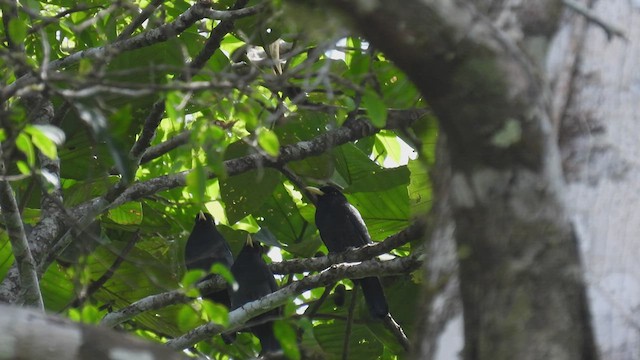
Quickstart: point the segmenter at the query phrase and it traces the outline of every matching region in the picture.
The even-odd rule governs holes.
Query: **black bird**
[[[332,186],[324,186],[319,189],[307,186],[308,191],[318,195],[317,200],[315,218],[316,225],[319,230],[322,239],[330,253],[337,253],[342,252],[351,247],[361,247],[372,242],[366,226],[358,210],[350,204],[344,195],[336,188]],[[388,306],[382,285],[377,277],[367,277],[354,281],[361,286],[370,314],[376,318],[384,318],[389,312]]]
[[[209,273],[212,264],[219,263],[231,269],[233,262],[233,255],[226,241],[217,229],[215,223],[211,214],[200,211],[195,218],[195,223],[191,233],[187,241],[185,249],[185,264],[188,270],[201,269]],[[215,292],[203,293],[203,297],[218,303],[224,304],[228,309],[230,306],[230,301],[227,289]],[[212,275],[208,275],[205,279],[209,279]]]
[[[359,211],[349,203],[345,196],[335,186],[324,186],[320,188],[308,187],[306,189],[317,196],[315,219],[316,225],[323,241],[330,253],[341,253],[351,247],[360,247],[372,243],[370,235]],[[409,342],[402,328],[391,316],[382,285],[378,277],[367,277],[353,281],[361,287],[370,313],[372,317],[383,320],[386,327],[393,332],[403,347],[408,351],[409,347]]]
[[[250,236],[230,269],[238,285],[235,290],[230,287],[231,310],[236,309],[247,303],[258,299],[279,289],[273,274],[263,259],[264,248],[258,243],[253,243]],[[265,319],[277,317],[280,313],[280,309],[276,308],[257,316],[249,321],[249,323],[256,323],[250,327],[251,332],[259,338],[262,348],[261,355],[270,352],[279,351],[281,347],[273,332],[273,322]]]

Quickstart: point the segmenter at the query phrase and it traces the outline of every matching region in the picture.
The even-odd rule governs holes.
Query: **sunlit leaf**
[[[219,263],[216,263],[211,266],[210,273],[221,275],[229,284],[233,284],[235,281],[234,277],[229,268]]]
[[[142,210],[142,206],[140,202],[129,202],[121,205],[113,209],[110,209],[107,216],[113,221],[118,224],[125,225],[137,225],[141,223],[143,215]]]
[[[31,140],[34,146],[50,159],[57,159],[57,145],[56,141],[60,141],[60,145],[64,139],[64,133],[57,128],[53,127],[47,128],[48,127],[27,126],[24,131],[31,135]],[[52,130],[56,129],[60,131]]]
[[[215,303],[205,299],[202,302],[203,309],[208,318],[209,321],[215,323],[225,326],[229,325],[228,324],[228,314],[229,310],[223,305]]]
[[[297,335],[295,330],[287,321],[279,320],[274,322],[273,326],[274,334],[280,343],[285,355],[289,359],[300,359],[300,352],[297,343]]]
[[[25,175],[30,175],[31,173],[31,169],[24,161],[20,160],[18,161],[17,161],[16,165],[20,172]]]
[[[200,204],[205,202],[206,180],[207,182],[206,173],[204,168],[199,161],[195,161],[195,165],[192,170],[186,175],[186,179],[187,189],[195,202]]]
[[[35,160],[36,156],[34,148],[32,143],[28,136],[25,133],[21,132],[17,137],[15,142],[17,147],[21,152],[25,154],[27,158],[27,162],[29,166],[35,166]]]
[[[205,276],[206,272],[200,269],[195,269],[193,270],[187,271],[184,275],[180,283],[183,288],[188,288],[193,286],[194,285]]]
[[[178,328],[185,332],[197,326],[200,322],[200,318],[198,314],[194,309],[189,306],[182,306],[178,312],[177,323]]]
[[[8,31],[12,41],[17,44],[23,43],[27,34],[27,28],[26,23],[22,20],[16,17],[11,17],[9,21]]]
[[[275,157],[279,154],[279,149],[280,147],[277,135],[272,131],[262,127],[258,134],[258,142],[262,149],[268,154]]]
[[[381,128],[385,126],[387,118],[387,108],[385,104],[381,98],[373,90],[367,89],[364,93],[362,97],[362,104],[366,110],[370,120],[375,127]]]

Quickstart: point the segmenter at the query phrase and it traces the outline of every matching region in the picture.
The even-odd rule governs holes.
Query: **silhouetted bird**
[[[273,274],[261,256],[265,251],[259,243],[253,243],[250,237],[247,242],[237,257],[231,269],[231,271],[238,285],[236,290],[230,288],[231,310],[236,309],[247,303],[258,299],[279,289],[278,288]],[[278,351],[281,347],[273,332],[273,321],[265,319],[277,317],[280,313],[280,308],[275,308],[250,320],[249,323],[256,323],[249,328],[260,341],[262,348],[261,354]]]
[[[188,270],[199,269],[209,272],[213,263],[219,263],[231,269],[233,262],[233,255],[226,241],[217,229],[215,223],[211,214],[200,211],[196,216],[194,226],[186,244],[185,251],[185,264]],[[204,293],[201,295],[205,298],[223,304],[229,308],[230,304],[229,296],[227,290],[222,290],[216,292]],[[210,275],[205,278],[206,280],[212,276]]]
[[[349,203],[345,196],[334,186],[324,186],[320,188],[310,187],[305,188],[310,192],[317,195],[315,222],[323,241],[330,253],[337,253],[342,252],[351,247],[361,247],[372,242],[366,226],[359,211]],[[353,281],[362,287],[364,297],[371,315],[375,318],[382,319],[386,327],[393,332],[403,347],[408,351],[409,347],[409,342],[403,330],[390,314],[388,305],[381,282],[377,277],[366,277]]]
[[[306,188],[311,192],[318,195],[316,207],[315,221],[321,237],[330,253],[337,253],[342,252],[351,247],[361,247],[372,242],[366,226],[358,210],[349,203],[344,195],[336,188],[332,186],[324,186],[319,189],[311,187]],[[389,313],[388,304],[380,280],[376,277],[368,277],[354,281],[360,284],[371,315],[376,318],[382,318]]]

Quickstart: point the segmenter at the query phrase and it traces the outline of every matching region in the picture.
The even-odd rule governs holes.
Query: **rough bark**
[[[640,145],[636,137],[640,130],[640,94],[638,90],[640,26],[640,5],[635,1],[592,1],[591,10],[607,23],[623,29],[626,40],[619,37],[610,38],[602,27],[577,14],[569,13],[561,27],[549,57],[549,78],[553,80],[554,115],[559,132],[564,171],[567,184],[567,194],[583,253],[597,341],[604,359],[627,360],[640,358],[640,323],[638,315],[640,307],[640,248],[638,240],[640,225],[637,214],[640,207],[640,168],[637,161]]]
[[[540,34],[534,34],[522,19],[530,19],[533,15],[526,13],[509,14],[508,2],[482,2],[478,8],[476,2],[406,1],[400,6],[393,1],[366,1],[358,2],[335,0],[331,3],[343,11],[368,40],[395,62],[414,82],[439,118],[441,130],[446,134],[451,162],[451,207],[460,266],[460,286],[464,313],[465,359],[589,359],[598,357],[593,344],[578,246],[565,201],[559,154],[551,124],[545,82],[531,57],[522,51],[518,43],[530,35],[545,35],[556,27],[552,25]],[[516,20],[501,29],[490,20],[496,13],[501,18]]]

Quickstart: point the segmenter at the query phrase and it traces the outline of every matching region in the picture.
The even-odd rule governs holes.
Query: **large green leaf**
[[[312,235],[316,232],[315,226],[304,219],[300,213],[295,203],[281,182],[276,187],[271,196],[256,213],[260,216],[259,224],[267,229],[274,235],[278,242],[284,245],[287,251],[305,257],[313,255],[321,244],[318,238]]]
[[[408,190],[411,203],[411,213],[415,215],[418,214],[426,214],[430,208],[431,204],[431,184],[429,180],[429,175],[426,166],[420,160],[411,160],[408,165],[408,167],[411,173],[409,187],[408,185]]]
[[[400,231],[408,226],[410,222],[410,216],[409,199],[406,186],[399,186],[385,191],[352,193],[346,194],[349,200],[360,212],[367,226],[372,239],[378,241],[383,239]]]
[[[384,168],[380,166],[373,161],[355,145],[348,143],[334,150],[335,155],[337,160],[336,165],[336,169],[349,185],[345,190],[348,192],[377,192],[387,190],[398,186],[405,185],[409,182],[409,172],[406,167],[388,168]]]
[[[346,331],[346,324],[342,321],[336,321],[319,324],[314,327],[314,332],[316,339],[326,354],[328,359],[342,359],[343,348]],[[353,324],[349,338],[349,354],[347,358],[352,359],[376,359],[381,355],[383,349],[382,344],[372,337],[371,333],[366,326],[359,324]]]
[[[302,141],[309,140],[319,135],[324,132],[328,123],[334,118],[330,114],[308,111],[299,111],[293,116],[289,117],[283,125],[276,127],[275,131],[278,135],[280,140],[283,145],[293,144]],[[318,179],[325,179],[330,177],[334,170],[334,162],[332,157],[325,153],[320,155],[289,163],[288,166],[298,174],[302,176],[309,176]]]
[[[233,224],[251,213],[256,209],[261,207],[263,203],[269,199],[276,186],[282,181],[282,177],[278,171],[270,168],[259,168],[239,175],[229,177],[220,181],[220,191],[222,199],[226,205],[226,212],[229,223]],[[249,154],[249,147],[243,142],[238,142],[230,145],[227,149],[226,158],[232,158],[243,156]]]

